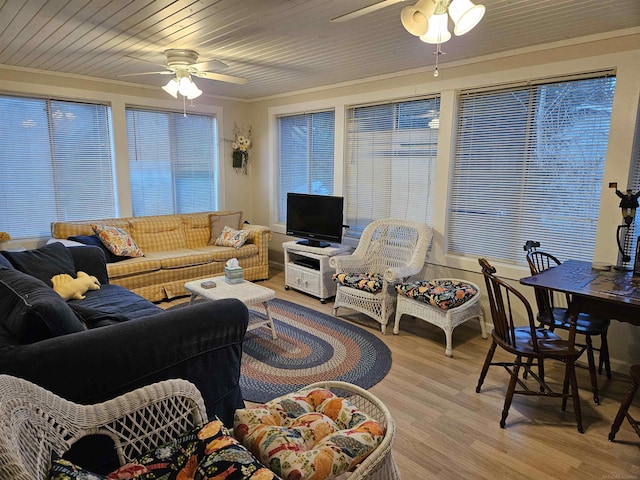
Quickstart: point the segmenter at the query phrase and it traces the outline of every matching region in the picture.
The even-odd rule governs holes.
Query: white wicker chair
[[[381,443],[372,454],[367,457],[362,463],[358,465],[352,473],[345,474],[349,480],[400,480],[400,474],[392,455],[392,445],[395,435],[395,423],[387,407],[376,396],[364,389],[350,383],[339,381],[323,381],[309,385],[304,389],[323,388],[330,390],[337,395],[348,400],[362,411],[380,423],[385,429],[385,435]]]
[[[200,393],[194,385],[184,380],[168,380],[144,387],[100,404],[84,406],[67,401],[40,387],[22,379],[0,374],[0,479],[25,480],[46,479],[52,452],[62,455],[79,439],[90,434],[105,434],[114,441],[119,461],[123,464],[152,448],[167,442],[195,426],[203,425],[207,419],[205,407]]]
[[[382,333],[386,333],[386,327],[390,318],[394,313],[397,296],[394,286],[419,273],[424,266],[428,249],[431,243],[432,231],[430,227],[423,223],[394,219],[384,219],[374,221],[365,227],[357,247],[351,255],[331,257],[330,264],[338,273],[371,273],[384,274],[384,278],[382,291],[376,294],[338,284],[333,310],[335,316],[339,307],[347,307],[371,317],[381,324]]]

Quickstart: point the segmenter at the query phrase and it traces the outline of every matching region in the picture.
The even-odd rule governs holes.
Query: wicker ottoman
[[[485,321],[479,301],[480,297],[480,289],[474,284],[465,280],[451,279],[437,279],[429,282],[437,285],[440,282],[464,284],[473,288],[477,292],[460,305],[444,309],[433,305],[424,298],[414,299],[402,294],[401,288],[410,284],[404,284],[399,287],[394,328],[393,333],[398,335],[399,331],[400,320],[403,314],[411,315],[441,328],[445,332],[446,342],[445,355],[452,357],[452,333],[455,328],[466,321],[477,318],[480,324],[483,339],[487,337]]]

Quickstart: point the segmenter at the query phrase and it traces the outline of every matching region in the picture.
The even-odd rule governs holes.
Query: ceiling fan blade
[[[247,84],[247,79],[239,77],[228,75],[210,72],[195,72],[191,75],[202,78],[214,80],[242,85]]]
[[[226,68],[229,66],[222,61],[214,59],[209,61],[197,63],[190,66],[198,69],[196,70],[204,71],[213,69]]]
[[[140,75],[161,74],[175,74],[175,72],[167,70],[162,71],[145,72],[129,74],[125,74],[117,75],[120,77],[138,76]]]
[[[374,4],[331,19],[331,22],[337,23],[347,21],[378,10],[394,4],[401,2],[405,0],[383,0]]]

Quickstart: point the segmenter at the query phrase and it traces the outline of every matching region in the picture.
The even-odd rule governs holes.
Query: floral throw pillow
[[[236,230],[229,227],[225,226],[222,231],[219,237],[215,240],[215,245],[220,246],[234,247],[234,248],[238,249],[244,245],[250,233],[248,230]]]
[[[216,478],[231,480],[266,480],[279,479],[276,475],[265,467],[244,447],[232,437],[221,421],[215,419],[201,428],[197,428],[184,434],[180,437],[147,453],[136,460],[123,466],[106,476],[91,473],[63,459],[54,458],[49,474],[48,480],[128,480],[132,479],[143,480],[182,480]]]
[[[132,237],[123,230],[119,228],[109,226],[92,224],[91,227],[95,233],[108,250],[117,256],[134,257],[142,257],[144,255]]]

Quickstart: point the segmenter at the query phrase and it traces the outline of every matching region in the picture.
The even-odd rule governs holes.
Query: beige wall
[[[250,102],[221,99],[206,93],[196,100],[195,112],[215,112],[220,120],[221,139],[232,139],[234,122],[245,128],[252,127],[252,148],[248,176],[238,175],[231,166],[230,142],[220,142],[222,208],[242,210],[250,223],[269,225],[275,230],[270,250],[271,259],[282,263],[282,242],[290,239],[284,235],[284,226],[273,223],[275,171],[274,167],[273,120],[276,113],[298,113],[318,108],[336,108],[336,158],[338,166],[343,162],[343,127],[345,106],[355,104],[441,93],[441,105],[436,198],[440,206],[434,217],[434,244],[425,275],[433,277],[445,276],[469,279],[483,285],[476,259],[452,256],[446,253],[445,235],[450,163],[456,93],[460,89],[500,84],[612,68],[617,70],[617,83],[612,116],[611,131],[604,178],[595,260],[616,263],[615,230],[618,223],[618,199],[607,187],[608,181],[617,181],[624,185],[627,181],[640,94],[640,28],[615,36],[586,39],[583,43],[550,44],[544,49],[514,51],[465,63],[442,64],[439,78],[433,78],[431,68],[345,85],[340,85]],[[129,216],[131,208],[127,192],[128,178],[126,136],[124,129],[124,107],[129,104],[141,106],[182,110],[182,102],[170,99],[160,88],[66,76],[0,68],[0,92],[109,102],[113,108],[115,149],[122,216]],[[609,333],[614,370],[626,371],[630,363],[640,363],[640,328],[614,322]],[[527,269],[496,264],[500,274],[515,281],[528,274]],[[342,178],[335,178],[336,195],[342,192]]]

